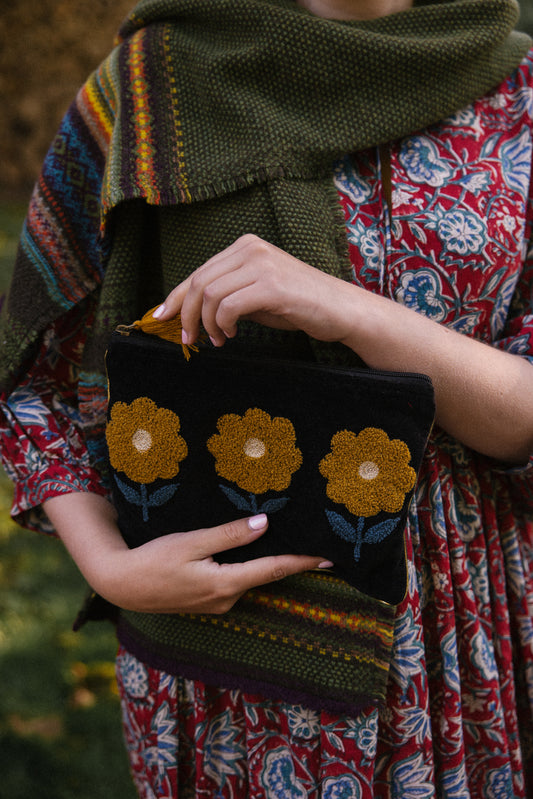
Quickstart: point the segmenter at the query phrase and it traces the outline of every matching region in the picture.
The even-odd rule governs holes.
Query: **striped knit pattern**
[[[312,573],[285,580],[277,585],[250,591],[231,612],[223,615],[205,615],[155,616],[121,611],[118,638],[136,655],[154,667],[229,688],[239,688],[311,707],[339,712],[354,712],[370,704],[383,704],[393,633],[394,608],[361,595],[339,580],[324,573]]]

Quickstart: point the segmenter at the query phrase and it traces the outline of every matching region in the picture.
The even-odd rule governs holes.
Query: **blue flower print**
[[[270,799],[304,799],[307,795],[307,791],[296,776],[293,761],[286,749],[282,747],[270,751],[266,756],[264,768],[261,776],[261,780],[265,789],[266,796]]]
[[[323,799],[360,799],[362,794],[361,785],[358,779],[352,775],[345,775],[341,777],[330,777],[323,781],[322,794]]]
[[[456,252],[462,255],[481,252],[485,243],[486,235],[486,226],[483,220],[476,214],[457,209],[443,214],[439,220],[437,227],[438,235],[448,251]]]
[[[503,178],[508,187],[526,197],[529,185],[531,167],[531,147],[530,132],[525,126],[519,135],[502,145],[500,152]]]
[[[477,119],[476,113],[472,105],[470,105],[447,118],[445,124],[451,125],[463,129],[467,127],[474,127],[476,123]]]
[[[391,794],[402,799],[422,799],[425,797],[433,797],[435,794],[435,789],[432,783],[432,767],[424,763],[422,752],[399,762],[393,769],[391,784]]]
[[[288,723],[291,734],[295,737],[306,739],[310,739],[314,736],[319,734],[320,730],[320,725],[319,714],[315,711],[299,706],[290,706],[288,710]]]
[[[484,682],[498,679],[498,670],[496,664],[494,649],[485,632],[481,626],[478,631],[470,639],[472,665],[482,676]]]
[[[438,150],[428,138],[422,136],[408,138],[402,146],[399,155],[400,162],[407,172],[412,181],[416,183],[425,183],[434,187],[442,186],[448,181],[452,174],[452,170],[439,156]]]
[[[442,321],[446,315],[446,306],[441,297],[441,287],[440,282],[436,274],[428,270],[422,269],[414,271],[407,271],[402,274],[396,293],[397,301],[435,321]]]
[[[511,772],[508,764],[502,769],[492,770],[487,773],[485,788],[485,793],[486,799],[507,799],[514,795]]]
[[[385,254],[382,240],[379,229],[376,226],[366,227],[360,218],[356,218],[354,222],[350,222],[347,227],[348,231],[348,240],[358,247],[365,263],[363,274],[367,274],[371,272],[380,273],[384,260]]]
[[[246,762],[246,749],[243,741],[238,739],[239,732],[233,724],[230,712],[226,711],[213,718],[209,725],[208,733],[205,740],[204,751],[204,768],[207,775],[219,786],[225,782],[225,775],[236,775],[242,778],[244,775],[241,763]]]
[[[336,163],[334,169],[334,185],[357,206],[369,198],[371,192],[371,188],[368,180],[364,180],[357,174],[349,157],[345,157]]]
[[[116,663],[116,667],[121,677],[121,681],[127,694],[134,699],[140,699],[145,698],[148,694],[148,674],[144,665],[131,655],[127,653],[117,657]]]

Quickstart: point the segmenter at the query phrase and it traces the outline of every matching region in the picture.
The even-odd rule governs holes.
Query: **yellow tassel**
[[[135,329],[181,345],[184,356],[187,361],[191,358],[191,351],[199,352],[197,345],[185,345],[182,341],[182,328],[181,317],[179,314],[175,317],[165,321],[161,321],[153,317],[153,313],[159,305],[146,312],[142,318],[134,322],[130,325],[121,325],[117,327],[117,331],[125,333]]]

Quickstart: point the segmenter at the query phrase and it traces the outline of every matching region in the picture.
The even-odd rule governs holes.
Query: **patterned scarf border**
[[[281,584],[249,591],[228,614],[220,615],[157,615],[121,611],[118,626],[119,640],[135,655],[153,667],[175,674],[230,688],[238,688],[321,710],[356,713],[364,707],[384,704],[394,625],[394,607],[362,595],[339,580],[324,573],[313,572],[285,580]]]

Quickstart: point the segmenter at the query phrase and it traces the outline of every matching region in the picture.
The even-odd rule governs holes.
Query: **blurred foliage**
[[[520,18],[518,28],[527,32],[533,37],[533,0],[519,0],[520,10]]]
[[[12,799],[117,799],[134,799],[135,793],[131,782],[122,736],[119,705],[114,674],[114,658],[117,644],[112,626],[106,623],[90,624],[77,633],[71,632],[72,622],[85,595],[86,586],[60,542],[19,528],[8,516],[13,487],[0,471],[0,686],[0,796]]]

